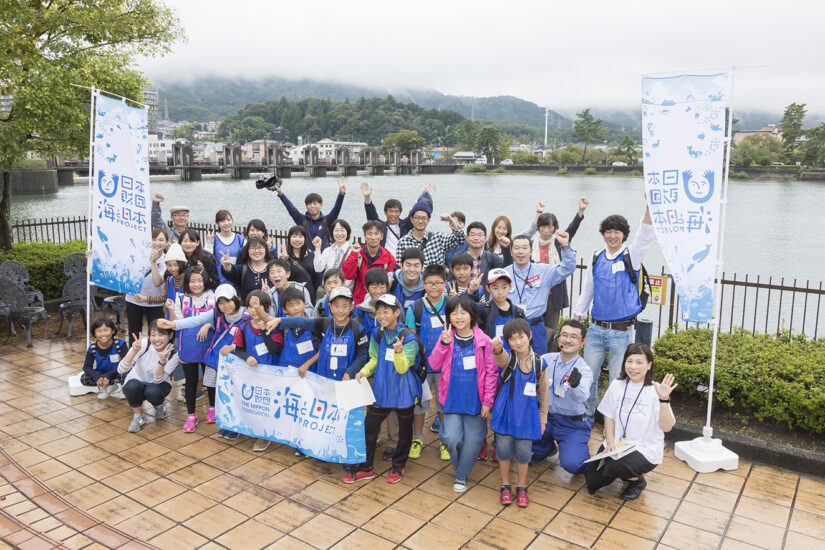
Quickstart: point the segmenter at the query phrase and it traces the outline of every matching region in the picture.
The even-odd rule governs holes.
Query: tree
[[[464,149],[474,151],[477,149],[478,135],[480,131],[480,124],[470,119],[465,119],[460,125],[457,130],[459,145]]]
[[[13,163],[30,151],[46,155],[86,155],[89,147],[89,92],[69,84],[89,85],[139,101],[146,83],[141,73],[134,68],[136,55],[158,55],[168,52],[172,43],[184,36],[178,19],[160,0],[98,0],[94,2],[64,1],[3,2],[3,22],[0,26],[0,49],[3,53],[3,61],[0,65],[0,95],[11,95],[11,108],[0,114],[0,170],[3,174],[3,191],[0,203],[0,247],[11,248],[10,215],[11,190],[9,172]]]
[[[807,132],[807,140],[802,147],[802,161],[808,165],[822,165],[825,161],[825,123],[821,123],[820,126],[813,128]]]
[[[511,156],[512,161],[516,165],[522,165],[539,164],[540,162],[538,155],[525,151],[515,151]]]
[[[628,165],[634,165],[638,162],[639,154],[636,148],[633,138],[629,135],[625,135],[622,139],[618,147],[614,152],[614,154]]]
[[[577,119],[574,123],[572,138],[576,141],[584,143],[584,149],[582,154],[581,161],[583,164],[586,154],[588,145],[602,141],[606,132],[602,127],[602,120],[594,118],[590,111],[590,108],[588,108],[577,114]]]
[[[503,157],[501,150],[501,137],[498,130],[492,126],[485,126],[479,131],[478,135],[477,144],[480,152],[487,156],[487,163],[495,163],[496,159],[501,160]]]
[[[770,166],[772,163],[780,161],[783,153],[783,146],[782,142],[769,135],[761,134],[745,137],[732,151],[732,159],[733,164],[738,166],[749,167],[753,165]]]
[[[173,132],[172,137],[176,139],[181,139],[181,138],[189,140],[190,142],[194,140],[194,133],[196,126],[193,122],[188,124],[184,124],[174,129]]]
[[[782,129],[783,141],[786,159],[792,164],[796,159],[794,154],[797,140],[804,135],[803,125],[806,114],[806,104],[792,103],[786,107],[783,117],[779,123]]]
[[[426,140],[420,136],[416,130],[401,130],[399,132],[393,133],[387,135],[384,141],[384,148],[398,147],[401,151],[405,153],[422,147],[426,144]]]

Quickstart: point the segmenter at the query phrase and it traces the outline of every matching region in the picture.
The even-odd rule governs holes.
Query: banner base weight
[[[686,463],[698,473],[710,473],[720,469],[725,470],[734,470],[738,468],[738,455],[723,446],[721,440],[712,438],[712,428],[706,425],[703,429],[703,436],[689,441],[680,441],[675,444],[675,456]]]

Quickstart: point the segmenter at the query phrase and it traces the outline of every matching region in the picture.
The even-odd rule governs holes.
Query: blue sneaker
[[[240,434],[230,431],[226,430],[225,433],[223,437],[224,437],[228,440],[236,440],[239,438]]]
[[[441,424],[440,419],[437,415],[431,426],[431,431],[435,433],[439,433]]]
[[[228,431],[224,429],[219,429],[219,430],[216,435],[219,437],[225,438]]]

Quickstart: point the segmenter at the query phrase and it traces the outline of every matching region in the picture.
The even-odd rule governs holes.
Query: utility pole
[[[549,115],[550,111],[548,107],[545,110],[545,124],[544,145],[544,149],[548,148],[547,147],[548,141],[548,133]]]

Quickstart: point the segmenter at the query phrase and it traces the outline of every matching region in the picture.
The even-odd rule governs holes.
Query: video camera
[[[282,184],[281,180],[277,174],[270,175],[265,174],[259,177],[255,183],[256,189],[267,189],[270,191],[275,191],[280,188]]]

